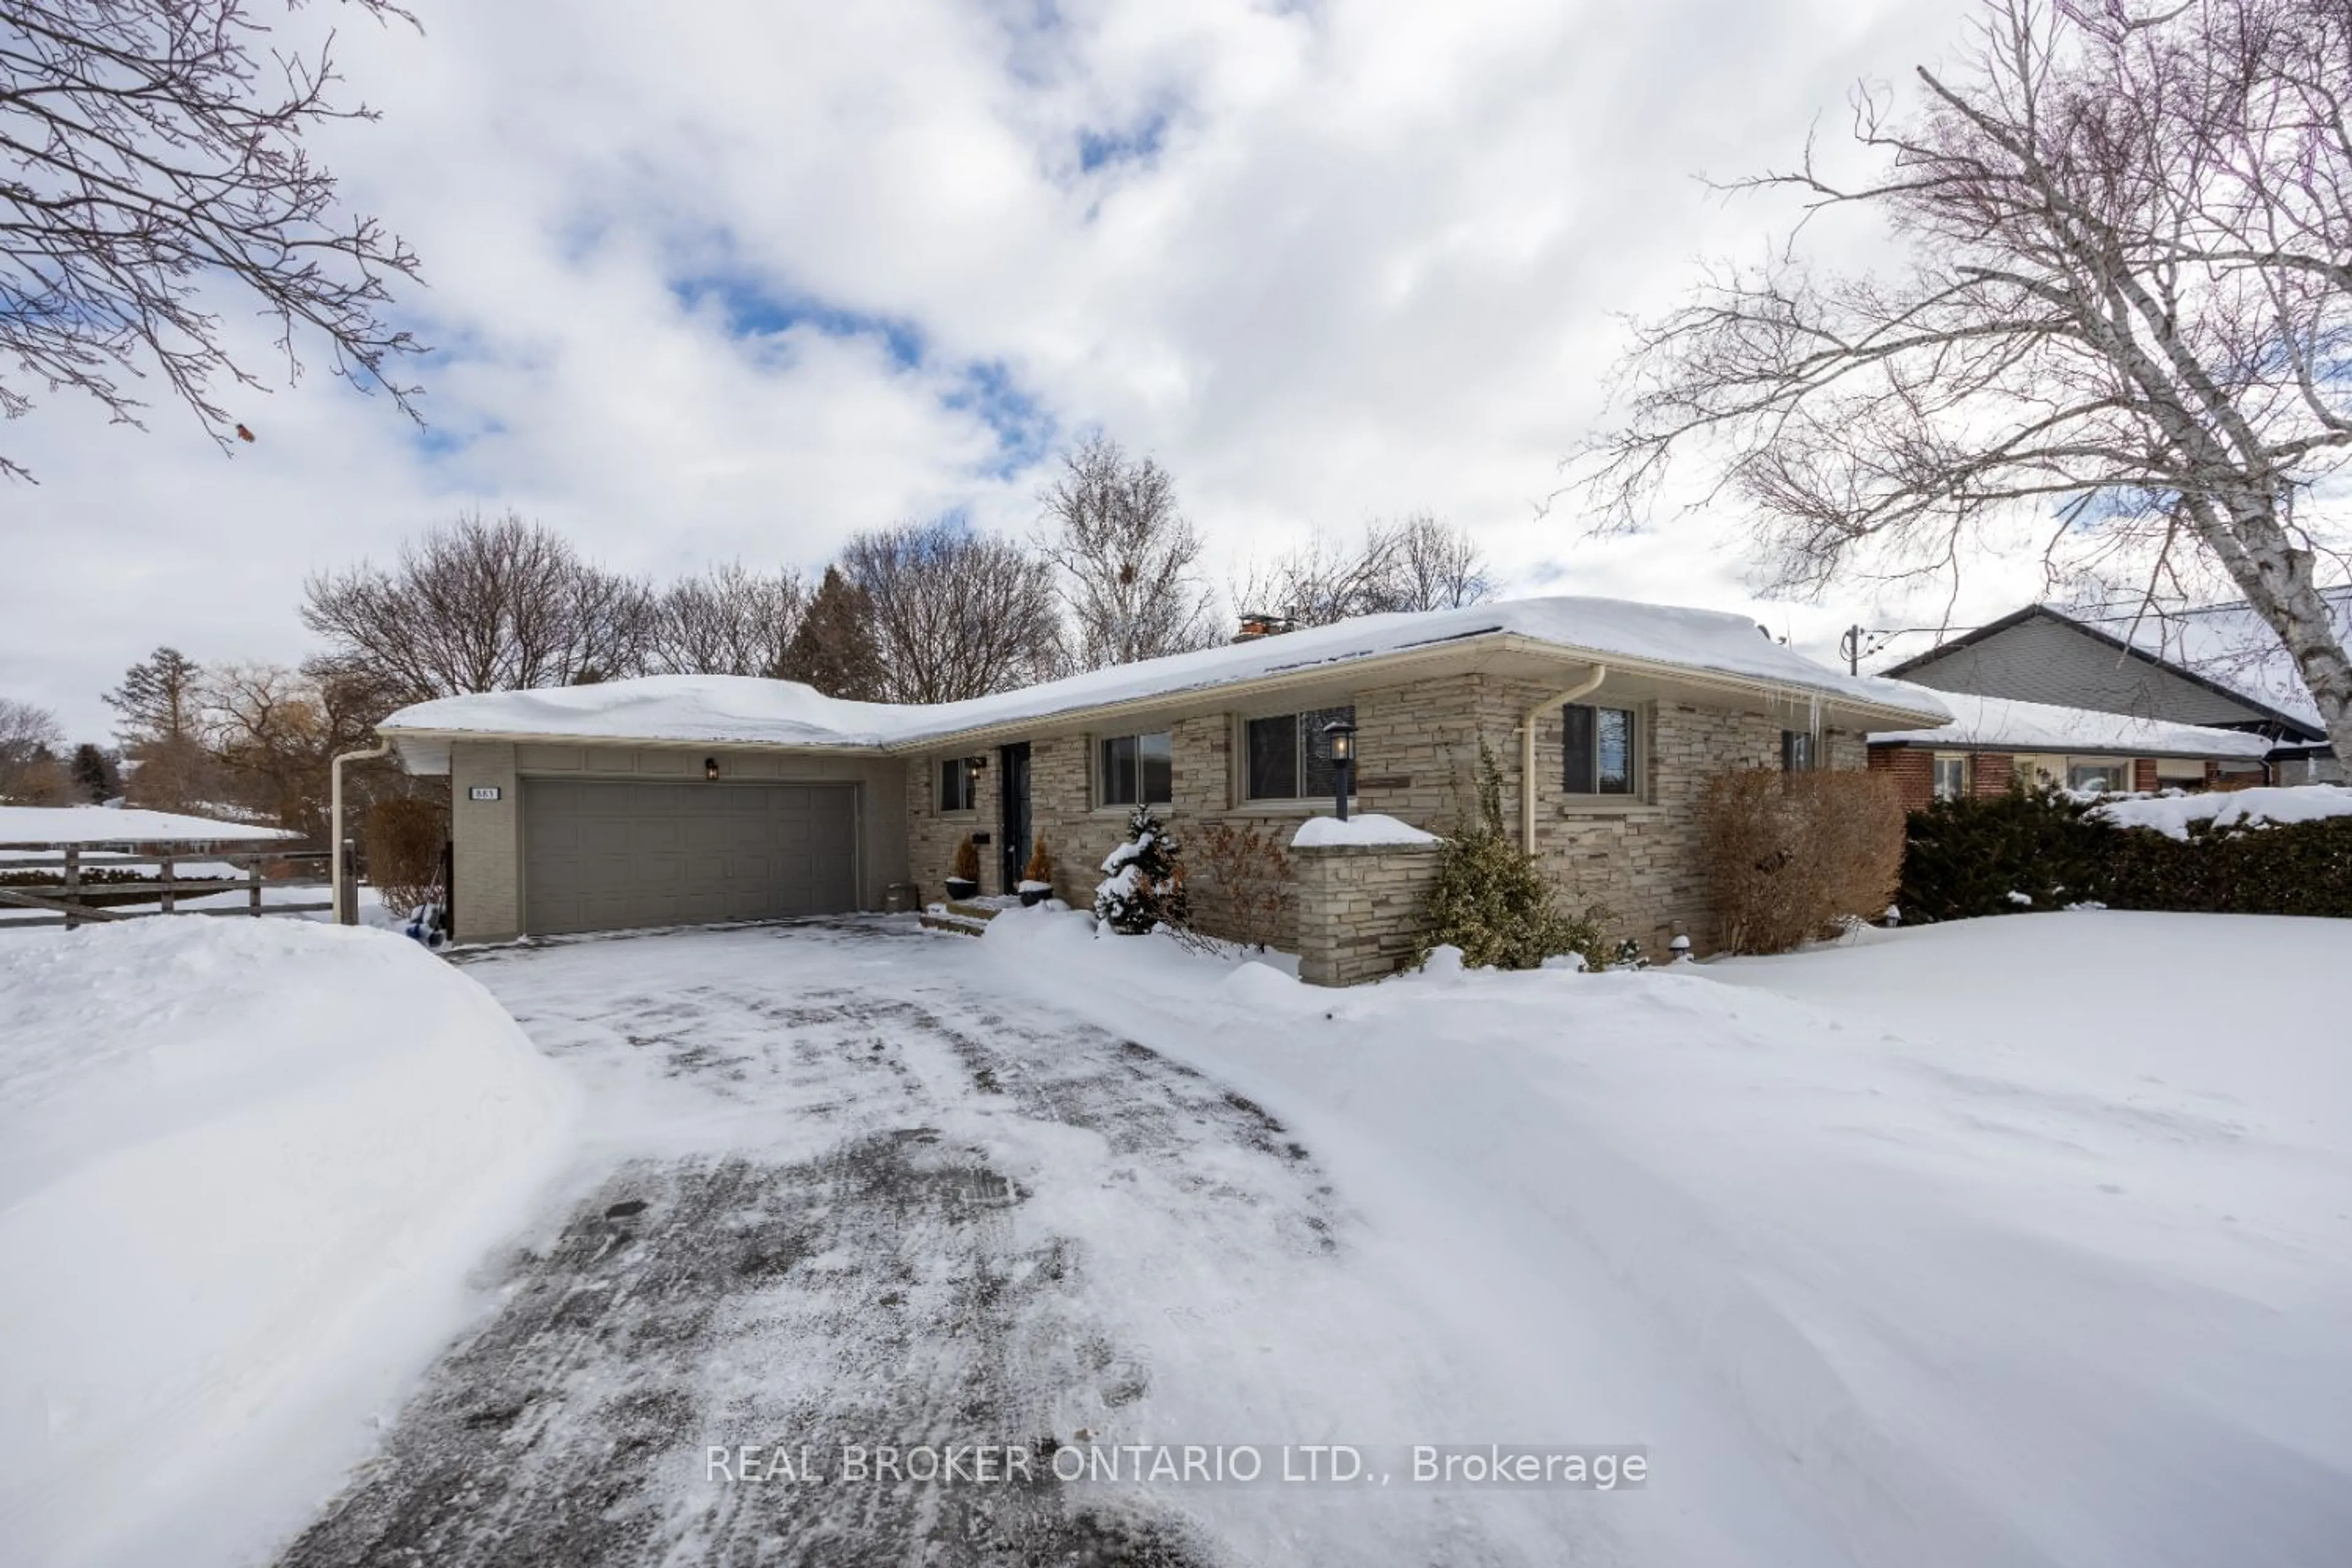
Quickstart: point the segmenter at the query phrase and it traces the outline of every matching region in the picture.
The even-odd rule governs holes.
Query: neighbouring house
[[[2230,782],[2264,783],[2264,759],[2273,743],[2258,733],[2144,719],[2123,714],[1953,692],[1939,693],[1954,721],[1933,729],[1873,732],[1868,738],[1869,767],[1893,776],[1906,809],[1918,809],[1937,799],[2002,794],[2017,783],[2101,791],[2201,790]]]
[[[2030,605],[1892,666],[1883,674],[1942,691],[2008,699],[2262,735],[2274,742],[2268,754],[2275,783],[2341,782],[2346,773],[2330,749],[2321,718],[2283,645],[2247,605],[2231,603],[2176,610],[2144,609],[2138,604],[2064,610],[2045,605]],[[2340,634],[2352,639],[2352,584],[2325,590]],[[2225,769],[2245,783],[2262,783],[2258,769],[2243,763]]]
[[[1696,795],[1710,774],[1735,766],[1863,768],[1867,731],[1935,725],[1948,715],[1931,691],[1822,668],[1775,643],[1742,616],[1563,596],[1365,618],[1118,667],[952,705],[898,706],[841,701],[789,682],[728,677],[655,677],[588,686],[450,698],[402,710],[379,727],[410,772],[452,778],[456,934],[472,940],[883,908],[896,884],[936,895],[964,837],[979,841],[983,892],[1013,890],[1038,835],[1047,840],[1058,895],[1083,905],[1137,803],[1159,806],[1180,837],[1217,822],[1290,837],[1306,819],[1333,810],[1329,724],[1353,723],[1357,758],[1352,807],[1441,833],[1470,807],[1482,744],[1500,764],[1507,816],[1577,904],[1605,904],[1619,933],[1660,952],[1679,933],[1705,952],[1717,941],[1697,849]],[[1294,850],[1303,892],[1297,931],[1353,954],[1301,953],[1309,978],[1357,978],[1394,963],[1402,910],[1419,870],[1373,865],[1388,854],[1435,858],[1425,847],[1338,846]],[[1219,889],[1195,881],[1195,919],[1214,930]],[[1379,921],[1326,921],[1332,908],[1381,902]],[[1366,879],[1386,890],[1378,901],[1349,889]]]

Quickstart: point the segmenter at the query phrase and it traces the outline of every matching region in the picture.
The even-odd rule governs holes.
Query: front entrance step
[[[929,906],[920,917],[920,924],[927,929],[971,936],[980,936],[987,923],[1005,908],[1017,905],[1017,899],[1005,900],[989,898],[968,900],[953,900]]]

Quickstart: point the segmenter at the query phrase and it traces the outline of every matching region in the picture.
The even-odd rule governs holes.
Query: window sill
[[[1304,817],[1332,813],[1335,805],[1334,797],[1310,797],[1304,799],[1273,799],[1246,801],[1209,815],[1231,817],[1264,816],[1296,816]],[[1349,806],[1351,815],[1359,814],[1360,808],[1357,797],[1350,795]]]
[[[1653,803],[1633,799],[1621,801],[1601,797],[1578,797],[1556,803],[1555,814],[1562,817],[1583,818],[1603,817],[1615,818],[1655,818],[1666,816],[1665,808]]]

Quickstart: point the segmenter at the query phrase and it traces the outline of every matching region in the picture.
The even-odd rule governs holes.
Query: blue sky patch
[[[752,338],[776,336],[803,326],[833,337],[867,337],[881,342],[894,364],[902,369],[914,369],[923,362],[926,340],[919,325],[910,320],[834,305],[810,296],[779,294],[740,276],[714,275],[674,280],[669,289],[689,310],[715,307],[733,338]]]

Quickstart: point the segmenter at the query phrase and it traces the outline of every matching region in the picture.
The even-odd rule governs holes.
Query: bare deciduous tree
[[[653,603],[645,663],[647,672],[770,677],[777,674],[798,627],[808,593],[797,574],[787,571],[766,576],[748,570],[739,562],[714,568],[705,575],[681,578]]]
[[[1234,592],[1244,613],[1267,615],[1296,627],[1320,626],[1361,615],[1452,608],[1483,602],[1494,596],[1494,584],[1478,547],[1466,531],[1421,511],[1401,521],[1367,523],[1360,544],[1352,546],[1320,532],[1264,570],[1255,569]]]
[[[305,626],[330,640],[336,659],[365,668],[412,701],[461,693],[583,683],[639,674],[652,611],[650,591],[641,583],[583,562],[561,535],[510,512],[495,521],[469,515],[402,549],[396,569],[388,572],[366,563],[340,574],[313,576],[306,584]]]
[[[1088,669],[1206,647],[1218,639],[1213,598],[1196,572],[1202,544],[1178,508],[1172,479],[1154,459],[1129,458],[1116,441],[1097,433],[1062,457],[1062,471],[1038,495],[1045,519],[1036,545],[1059,572],[1057,588],[1073,618],[1076,664]]]
[[[868,598],[884,668],[885,700],[933,703],[965,700],[1028,684],[1055,673],[1063,654],[1050,564],[1015,542],[982,535],[954,521],[901,526],[855,537],[842,553],[843,573]]]
[[[55,753],[64,743],[64,733],[54,713],[35,704],[0,697],[0,800],[29,805],[49,804],[65,784],[64,773]]]
[[[156,373],[224,447],[244,431],[223,405],[224,383],[258,389],[261,380],[235,360],[202,296],[227,281],[274,319],[289,376],[300,374],[297,338],[310,331],[325,339],[336,373],[363,386],[383,388],[412,415],[413,389],[389,380],[391,363],[419,345],[383,319],[391,279],[415,277],[417,258],[373,218],[342,212],[332,175],[310,163],[304,135],[332,121],[373,118],[368,109],[336,107],[331,52],[255,54],[266,30],[243,0],[0,0],[0,358],[14,367],[0,385],[0,416],[16,419],[31,406],[29,387],[69,388],[97,398],[118,422],[138,424],[142,405],[125,382]],[[379,20],[408,16],[394,0],[349,0]],[[0,473],[29,478],[23,465],[0,455]]]
[[[224,776],[225,792],[233,803],[271,818],[280,826],[317,839],[327,832],[329,763],[336,753],[359,748],[385,710],[383,693],[371,677],[330,661],[314,660],[299,669],[269,664],[223,665],[207,669],[203,685],[202,727],[207,752]]]
[[[1918,70],[1919,107],[1898,114],[1881,92],[1858,92],[1854,134],[1879,173],[1856,182],[1832,178],[1816,161],[1735,187],[1797,194],[1816,223],[1843,211],[1884,224],[1908,250],[1901,264],[1860,276],[1828,271],[1789,247],[1759,265],[1716,268],[1684,308],[1637,332],[1626,421],[1589,446],[1575,481],[1599,494],[1607,524],[1627,525],[1647,511],[1676,456],[1701,447],[1717,484],[1755,507],[1763,554],[1780,585],[1818,588],[1843,571],[1952,577],[1990,521],[2038,512],[2051,520],[2046,563],[2052,581],[2129,571],[2149,604],[2191,594],[2201,573],[2222,575],[2290,650],[2341,755],[2352,755],[2352,668],[2322,598],[2316,565],[2335,543],[2312,493],[2352,452],[2352,10],[2337,0],[1990,0],[1959,71]]]

